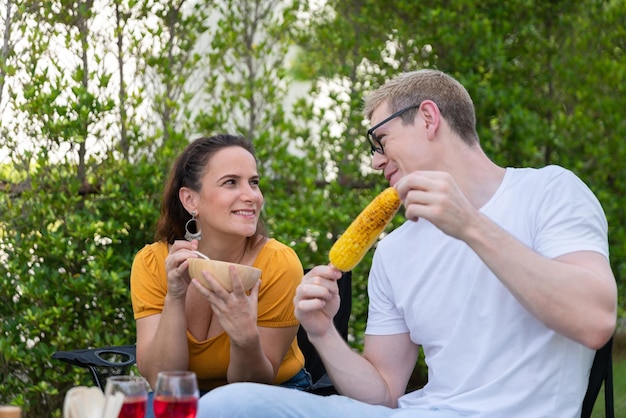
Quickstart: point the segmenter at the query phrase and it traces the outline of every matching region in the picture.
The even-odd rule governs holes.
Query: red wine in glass
[[[194,396],[174,397],[164,396],[158,396],[154,398],[153,404],[154,414],[156,418],[195,418],[197,409],[198,398]]]
[[[148,389],[148,383],[142,376],[122,375],[116,375],[107,378],[105,390],[105,416],[110,416],[116,412],[121,406],[120,412],[117,414],[118,418],[144,418],[147,409]]]
[[[157,374],[157,379],[154,391],[153,407],[155,418],[195,418],[199,396],[198,384],[196,374],[191,371],[162,371]]]
[[[145,417],[147,402],[147,397],[126,397],[123,404],[119,414],[117,418],[143,418]]]

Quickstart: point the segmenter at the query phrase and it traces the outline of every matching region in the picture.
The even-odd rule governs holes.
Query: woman
[[[136,254],[131,273],[131,293],[137,332],[137,364],[140,372],[154,388],[158,371],[166,370],[191,370],[196,372],[201,393],[230,382],[247,381],[276,384],[303,389],[310,386],[310,377],[304,369],[304,359],[296,340],[298,326],[292,301],[303,274],[301,262],[291,248],[267,236],[259,219],[264,199],[259,187],[259,177],[252,143],[241,137],[228,135],[198,138],[191,142],[175,162],[166,185],[154,243],[146,246]],[[203,273],[212,290],[189,278],[187,259],[197,257],[196,250],[213,259],[253,266],[262,270],[261,278],[247,294],[235,269],[230,272],[234,290],[229,293],[207,272]]]

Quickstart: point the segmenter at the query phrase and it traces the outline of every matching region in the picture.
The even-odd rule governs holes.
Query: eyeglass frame
[[[377,152],[384,156],[384,148],[381,141],[374,133],[374,131],[395,118],[400,116],[406,112],[413,109],[421,107],[421,103],[419,104],[415,104],[408,107],[402,109],[396,112],[374,126],[367,131],[367,138],[371,148],[371,154],[373,155]]]

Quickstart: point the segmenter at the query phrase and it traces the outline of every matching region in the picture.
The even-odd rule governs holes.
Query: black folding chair
[[[106,384],[106,379],[111,376],[128,374],[131,366],[136,363],[136,348],[134,344],[132,345],[103,347],[88,349],[81,349],[69,351],[58,351],[52,354],[52,358],[80,367],[89,369],[94,382],[103,392]]]
[[[134,345],[115,346],[85,349],[80,349],[68,351],[58,351],[52,354],[52,358],[83,368],[88,368],[96,386],[104,390],[107,378],[111,376],[128,374],[130,367],[136,363],[136,349]],[[332,394],[336,392],[326,375],[326,370],[317,352],[308,339],[304,330],[300,327],[298,331],[298,343],[305,357],[305,366],[311,375],[315,384],[310,391],[319,394]],[[343,274],[338,283],[341,300],[340,308],[334,319],[334,323],[341,334],[347,341],[348,325],[352,303],[351,281],[352,277],[351,271]]]
[[[606,418],[614,418],[614,400],[612,370],[612,349],[613,337],[604,346],[596,352],[590,373],[588,387],[583,402],[581,418],[590,418],[601,387],[604,383],[605,413]]]

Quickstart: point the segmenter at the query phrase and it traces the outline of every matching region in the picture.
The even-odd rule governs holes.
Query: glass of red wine
[[[199,393],[196,374],[190,371],[164,371],[158,373],[154,393],[153,407],[155,418],[195,418],[196,415]]]
[[[138,376],[133,376],[123,375],[121,376],[112,376],[108,378],[105,388],[105,411],[114,410],[119,408],[118,418],[144,418],[147,409],[148,389],[149,386],[145,378]]]

